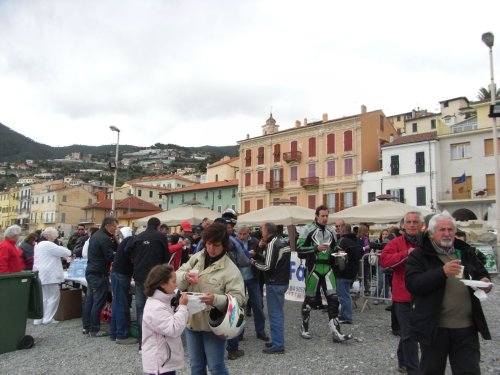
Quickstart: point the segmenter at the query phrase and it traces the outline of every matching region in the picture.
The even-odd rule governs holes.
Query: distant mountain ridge
[[[28,159],[37,160],[56,159],[60,159],[73,152],[79,152],[83,154],[101,155],[103,154],[114,153],[115,148],[114,144],[98,146],[76,145],[61,147],[54,147],[34,141],[34,140],[19,133],[0,123],[0,162],[22,162]],[[167,145],[173,148],[185,149],[194,152],[207,152],[211,154],[211,159],[216,160],[226,155],[230,156],[234,156],[238,155],[238,146],[216,146],[186,147],[174,145]],[[120,152],[133,152],[145,148],[137,146],[120,144]]]

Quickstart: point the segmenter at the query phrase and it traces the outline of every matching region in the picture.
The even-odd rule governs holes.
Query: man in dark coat
[[[361,253],[359,249],[359,242],[355,234],[351,232],[351,228],[350,224],[341,224],[339,229],[341,237],[337,244],[337,249],[341,249],[347,255],[342,257],[336,257],[334,252],[333,254],[335,259],[333,269],[336,280],[336,287],[342,309],[343,318],[339,323],[348,324],[352,324],[352,302],[350,292],[353,283],[357,276],[359,265],[359,261],[361,257]]]
[[[161,223],[158,218],[154,217],[148,220],[146,230],[138,235],[133,239],[133,243],[130,247],[130,251],[133,263],[133,275],[135,284],[136,311],[139,337],[138,338],[140,344],[142,337],[142,322],[143,312],[146,301],[146,297],[144,293],[144,284],[150,270],[156,265],[168,263],[170,257],[167,237],[158,230]]]
[[[82,316],[83,326],[83,332],[88,334],[92,337],[97,337],[108,336],[108,332],[100,329],[100,314],[105,302],[109,287],[110,266],[113,260],[118,244],[115,234],[118,223],[117,219],[113,217],[106,217],[103,221],[100,228],[91,238],[89,242],[87,267],[85,275],[88,285],[87,290],[87,294]]]
[[[429,232],[424,235],[422,242],[409,256],[406,265],[406,286],[412,297],[412,310],[410,316],[410,335],[420,343],[421,355],[419,374],[444,374],[448,356],[453,374],[480,374],[480,348],[477,332],[479,331],[484,339],[492,339],[479,300],[474,294],[474,290],[460,281],[465,280],[479,280],[485,283],[480,289],[488,293],[491,288],[489,275],[473,250],[465,242],[455,239],[456,224],[453,218],[446,212],[432,217],[429,223]]]

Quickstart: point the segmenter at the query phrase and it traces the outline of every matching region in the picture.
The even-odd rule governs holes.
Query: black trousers
[[[440,375],[445,373],[447,358],[449,357],[450,366],[453,375],[478,375],[481,373],[479,364],[480,358],[480,348],[478,334],[474,327],[457,329],[439,328],[436,338],[430,346],[420,344],[421,352],[421,356],[419,374],[424,375]]]
[[[411,309],[410,303],[402,302],[393,302],[394,311],[400,326],[400,339],[397,350],[398,364],[399,367],[406,367],[408,375],[417,375],[419,366],[418,349],[418,343],[410,336],[409,321],[409,313]]]

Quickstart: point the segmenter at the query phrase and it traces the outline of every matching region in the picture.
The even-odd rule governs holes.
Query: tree
[[[479,101],[490,100],[491,97],[491,93],[490,89],[483,87],[481,87],[478,92],[477,99],[478,97]],[[500,89],[497,89],[496,96],[498,99],[500,96]]]

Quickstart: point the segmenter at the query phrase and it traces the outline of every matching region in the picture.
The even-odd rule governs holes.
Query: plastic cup
[[[460,266],[460,271],[454,276],[457,278],[462,279],[463,277],[464,270],[464,266]]]
[[[197,269],[193,269],[190,271],[190,275],[194,282],[197,282],[199,278],[199,270]]]

